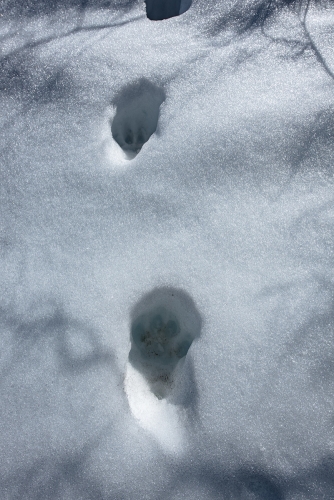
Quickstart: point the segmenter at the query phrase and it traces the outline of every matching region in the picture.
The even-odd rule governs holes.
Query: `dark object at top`
[[[189,8],[191,4],[191,0],[145,0],[146,8],[147,15],[148,19],[156,21],[167,19],[178,16],[184,12]]]

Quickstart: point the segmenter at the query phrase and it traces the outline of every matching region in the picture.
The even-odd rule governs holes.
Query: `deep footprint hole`
[[[129,358],[130,363],[140,372],[144,375],[153,393],[160,399],[167,397],[174,385],[176,369],[181,360],[185,358],[194,340],[199,337],[201,328],[201,319],[193,301],[185,292],[176,289],[162,288],[154,291],[144,297],[135,308],[132,315],[130,339],[131,347]]]
[[[167,19],[181,15],[189,9],[192,3],[192,0],[145,0],[146,7],[146,11],[148,19],[155,21],[159,21]]]
[[[164,90],[144,78],[124,88],[115,98],[113,103],[116,107],[116,113],[111,125],[111,129],[113,138],[124,151],[128,159],[134,158],[140,151],[143,146],[156,131],[158,123],[160,108],[165,99],[165,95]]]

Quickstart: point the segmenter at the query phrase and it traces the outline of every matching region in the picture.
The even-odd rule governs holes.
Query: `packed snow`
[[[9,500],[331,500],[334,494],[334,203],[333,177],[334,131],[334,7],[330,1],[194,0],[30,1],[4,0],[0,6],[1,177],[0,182],[0,347],[0,499]]]

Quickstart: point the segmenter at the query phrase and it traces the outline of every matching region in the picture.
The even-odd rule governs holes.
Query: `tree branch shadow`
[[[79,498],[82,500],[113,500],[114,496],[105,495],[97,478],[92,475],[88,476],[86,471],[87,463],[91,455],[103,440],[108,432],[107,428],[104,428],[95,436],[90,439],[80,448],[71,452],[46,455],[42,458],[34,461],[33,464],[27,467],[21,467],[14,472],[0,479],[0,490],[1,498],[7,498],[11,500],[76,500]],[[122,500],[126,498],[118,495],[117,499]]]
[[[113,370],[117,369],[114,354],[103,346],[98,332],[91,326],[66,314],[63,309],[56,304],[51,302],[47,305],[47,312],[32,319],[27,319],[8,310],[0,309],[0,321],[3,328],[10,332],[11,351],[7,358],[0,366],[0,381],[10,376],[17,365],[28,356],[30,351],[44,340],[48,338],[53,340],[53,344],[58,360],[58,367],[61,372],[73,375],[88,371],[97,366],[106,366]]]
[[[12,57],[23,52],[30,51],[34,49],[51,43],[57,41],[82,33],[86,33],[118,28],[145,18],[144,14],[129,19],[113,23],[97,24],[98,25],[86,26],[78,25],[66,32],[59,35],[52,35],[40,38],[40,39],[28,42],[23,45],[11,50],[10,52],[4,55],[0,59],[0,63],[4,63],[10,61]],[[81,20],[82,23],[82,17]]]
[[[227,14],[216,21],[212,34],[216,35],[226,30],[230,29],[234,30],[237,35],[247,35],[257,30],[272,43],[284,45],[290,49],[292,58],[296,59],[304,55],[307,50],[311,51],[320,65],[330,78],[334,81],[334,73],[330,68],[320,50],[314,40],[307,26],[307,19],[311,5],[321,5],[321,0],[303,0],[259,0],[254,2],[245,10],[243,1],[237,1]],[[270,34],[266,29],[269,23],[284,9],[295,15],[302,31],[302,38],[298,38],[276,37]]]

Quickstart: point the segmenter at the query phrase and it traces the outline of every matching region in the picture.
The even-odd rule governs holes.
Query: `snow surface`
[[[254,0],[196,0],[180,3],[180,15],[161,21],[149,21],[143,0],[24,2],[4,0],[0,6],[1,61],[0,66],[1,115],[0,310],[1,343],[0,358],[0,500],[157,500],[297,500],[334,499],[334,195],[333,191],[334,117],[334,5],[293,2]],[[143,358],[131,359],[131,326],[143,313],[147,329],[158,308],[165,324],[176,320],[178,331],[188,332],[191,346],[163,372],[159,355],[154,373]],[[113,136],[113,128],[122,129],[124,121],[137,130],[146,129],[129,155]],[[170,304],[173,289],[179,299],[175,307]]]

